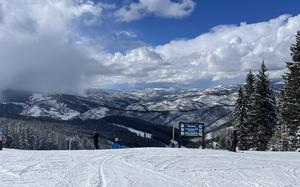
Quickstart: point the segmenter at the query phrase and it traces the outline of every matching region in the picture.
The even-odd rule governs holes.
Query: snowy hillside
[[[218,186],[227,187],[268,186],[272,187],[281,186],[299,186],[300,182],[300,160],[299,153],[283,152],[247,152],[235,153],[224,151],[205,150],[193,149],[170,149],[144,148],[142,149],[106,150],[98,151],[94,150],[70,151],[32,151],[10,150],[6,149],[0,152],[0,181],[1,187],[20,186],[28,186],[32,187],[47,186],[72,186],[77,187],[86,186],[121,187],[130,186],[134,187],[151,186],[156,187],[160,186],[167,187]]]
[[[224,87],[221,86],[204,90],[162,89],[152,89],[125,91],[106,90],[94,89],[89,89],[84,96],[65,94],[47,94],[24,92],[13,90],[7,90],[2,93],[2,101],[0,105],[0,114],[5,115],[19,115],[35,117],[47,117],[59,120],[63,120],[80,119],[84,120],[93,119],[100,119],[109,116],[123,116],[136,118],[158,124],[171,126],[176,125],[180,121],[201,121],[206,123],[208,127],[207,130],[211,130],[210,127],[216,128],[229,122],[232,116],[230,116],[235,98],[236,86],[230,86]]]

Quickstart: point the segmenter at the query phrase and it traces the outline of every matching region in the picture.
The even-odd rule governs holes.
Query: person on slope
[[[0,129],[0,150],[2,150],[3,146],[3,141],[4,137],[2,129]]]
[[[112,145],[112,149],[120,149],[121,148],[118,138],[115,138],[115,140]]]
[[[234,128],[233,133],[231,139],[231,146],[230,151],[236,152],[236,149],[238,141],[237,134],[237,130],[235,129]]]
[[[92,137],[94,141],[94,143],[95,149],[99,149],[98,138],[99,140],[99,134],[95,129],[94,135]]]

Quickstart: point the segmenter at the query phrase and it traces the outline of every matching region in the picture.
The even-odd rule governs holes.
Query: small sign
[[[181,122],[179,125],[180,131],[180,135],[183,136],[196,137],[203,136],[204,130],[204,123],[187,123]]]

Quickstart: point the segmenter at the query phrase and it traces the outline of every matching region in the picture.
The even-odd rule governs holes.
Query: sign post
[[[204,123],[192,123],[180,122],[179,124],[179,128],[180,134],[179,139],[180,141],[182,136],[189,137],[202,137],[202,149],[206,148],[205,147],[205,127]],[[180,143],[181,145],[181,142]]]
[[[67,143],[67,147],[68,145],[67,149],[70,150],[71,150],[72,146],[72,138],[71,137],[66,139]]]

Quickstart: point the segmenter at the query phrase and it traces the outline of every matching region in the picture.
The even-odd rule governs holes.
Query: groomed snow
[[[150,148],[143,148],[139,149],[107,150],[58,151],[33,151],[11,150],[5,149],[0,152],[0,181],[1,187],[12,186],[78,186],[82,187],[91,186],[115,187],[134,186],[140,187],[147,186],[160,187],[173,187],[180,186],[184,187],[199,186],[241,187],[248,186],[299,186],[300,182],[300,153],[258,152],[233,153],[225,151],[186,149]]]

